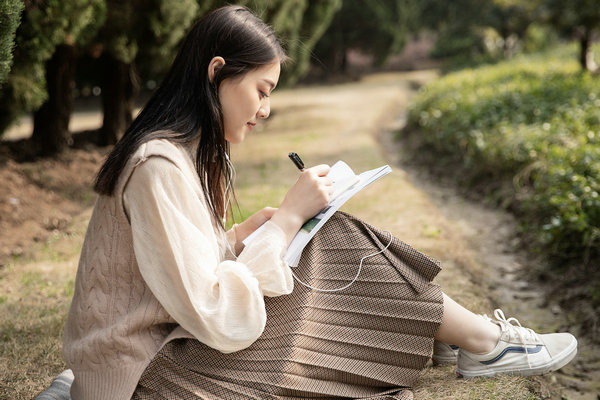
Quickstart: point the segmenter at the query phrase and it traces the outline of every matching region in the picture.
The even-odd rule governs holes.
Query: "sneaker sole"
[[[457,360],[456,356],[441,357],[437,357],[435,356],[433,357],[432,358],[432,362],[434,366],[441,366],[445,365],[456,364]]]
[[[502,374],[521,376],[526,376],[541,375],[561,369],[563,367],[571,361],[577,355],[577,340],[574,340],[568,348],[561,354],[550,362],[533,368],[514,369],[508,368],[492,370],[478,371],[464,371],[457,367],[457,375],[466,379],[469,379],[479,377],[491,377]]]

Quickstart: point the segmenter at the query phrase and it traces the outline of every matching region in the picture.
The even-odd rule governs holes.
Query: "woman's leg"
[[[473,313],[457,303],[444,293],[444,312],[442,322],[435,336],[435,339],[445,343],[452,344],[476,354],[482,354],[487,353],[493,350],[499,341],[501,330],[500,326]]]

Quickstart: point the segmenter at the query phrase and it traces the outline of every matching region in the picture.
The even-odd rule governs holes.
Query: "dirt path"
[[[386,149],[394,149],[387,153],[394,164],[402,168],[416,187],[424,191],[453,228],[459,233],[477,265],[477,276],[472,282],[486,288],[488,297],[495,307],[501,307],[507,316],[514,316],[539,332],[571,331],[579,338],[578,355],[572,363],[550,377],[550,382],[558,382],[562,399],[596,400],[600,398],[600,348],[587,338],[578,334],[577,322],[558,303],[550,298],[542,283],[535,280],[528,271],[533,270],[535,263],[545,262],[527,253],[522,247],[516,234],[518,230],[518,221],[508,212],[469,199],[458,191],[452,183],[434,177],[422,166],[415,165],[410,156],[403,151],[402,142],[394,138],[404,123],[402,115],[396,123],[396,128],[382,137],[382,141]]]
[[[272,95],[272,116],[264,126],[259,126],[243,144],[234,147],[232,157],[237,170],[236,191],[242,213],[248,213],[267,205],[275,205],[298,174],[285,155],[290,151],[297,151],[308,165],[344,160],[358,172],[389,163],[394,172],[351,199],[342,209],[393,233],[418,249],[440,260],[445,268],[436,280],[455,299],[476,312],[489,314],[497,303],[527,324],[534,315],[517,307],[523,289],[516,278],[507,286],[506,273],[513,274],[525,261],[513,249],[514,223],[508,216],[465,201],[449,188],[441,186],[406,163],[397,144],[390,141],[391,132],[402,126],[401,115],[419,85],[435,78],[434,71],[372,75],[358,82],[322,87],[310,87],[279,91]],[[0,398],[30,398],[63,368],[60,356],[60,333],[71,292],[77,258],[90,208],[90,193],[82,188],[90,181],[106,149],[76,150],[58,160],[19,165],[10,161],[0,164],[0,175],[15,182],[2,186],[0,205],[8,212],[21,208],[20,217],[13,220],[0,216],[2,242],[0,248],[8,251],[0,265],[0,338],[9,343],[0,349],[0,371],[0,380],[8,385],[0,390]],[[558,397],[556,379],[563,381],[576,373],[529,379],[514,377],[468,381],[456,379],[454,367],[426,368],[415,391],[417,399],[525,399]],[[544,328],[545,314],[541,322],[534,318],[536,327]],[[14,238],[18,238],[19,254],[14,254]],[[537,296],[533,288],[527,288],[527,296]],[[567,398],[576,399],[576,391],[570,390]],[[504,271],[504,277],[492,271]]]

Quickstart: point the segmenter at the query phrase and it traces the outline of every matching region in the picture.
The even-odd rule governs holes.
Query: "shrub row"
[[[512,184],[512,190],[500,193],[501,201],[512,204],[517,209],[525,232],[535,239],[536,248],[560,260],[598,267],[600,255],[600,77],[581,71],[572,47],[561,47],[547,53],[522,56],[502,63],[454,72],[424,87],[409,109],[406,132],[412,135],[419,135],[419,140],[427,150],[435,155],[436,160],[456,163],[471,184],[496,186],[498,180]]]

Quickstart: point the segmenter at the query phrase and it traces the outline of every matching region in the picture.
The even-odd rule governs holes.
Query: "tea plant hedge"
[[[502,63],[458,71],[447,75],[425,87],[410,107],[405,132],[418,136],[423,150],[434,155],[435,160],[456,168],[468,184],[498,188],[498,182],[510,185],[510,190],[496,191],[499,200],[517,210],[525,233],[533,239],[532,246],[563,264],[578,265],[584,269],[598,271],[600,254],[600,77],[581,71],[574,48],[565,46],[543,54],[526,55]]]

